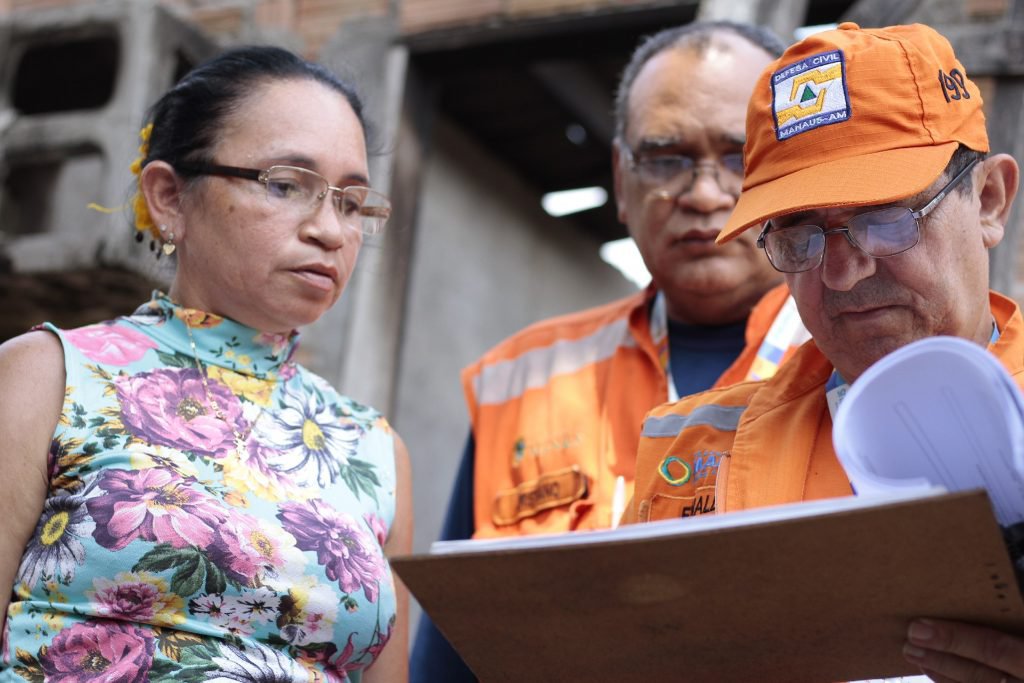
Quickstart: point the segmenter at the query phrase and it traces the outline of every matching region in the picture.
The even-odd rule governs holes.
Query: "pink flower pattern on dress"
[[[199,371],[191,368],[181,369],[162,369],[114,378],[124,425],[137,437],[151,443],[194,452],[220,456],[235,447],[235,431],[245,435],[250,427],[242,414],[242,408],[238,398],[224,385],[213,380],[207,380],[210,395],[219,407],[224,419],[220,418],[210,402]]]
[[[386,542],[389,530],[385,521],[377,515],[372,513],[365,513],[363,517],[370,529],[374,534],[380,546],[384,546]]]
[[[315,650],[299,649],[299,657],[302,661],[322,666],[326,681],[330,683],[346,683],[351,680],[348,673],[362,669],[361,658],[353,658],[355,648],[350,635],[343,650],[339,653],[336,645],[332,643],[325,648]]]
[[[209,549],[210,557],[232,579],[243,585],[254,586],[258,584],[258,578],[266,571],[272,571],[283,564],[282,550],[279,540],[265,530],[262,522],[240,512],[232,512],[225,522],[217,527],[215,540]]]
[[[94,362],[117,366],[125,366],[140,359],[148,350],[157,348],[158,344],[151,338],[131,328],[106,324],[98,324],[67,331],[65,335],[69,341],[87,357]]]
[[[380,580],[385,572],[382,556],[361,526],[350,514],[336,511],[324,501],[312,500],[303,504],[288,502],[282,504],[278,516],[287,532],[295,536],[299,549],[315,551],[320,564],[324,565],[327,578],[338,582],[343,591],[350,594],[362,589],[367,600],[375,603]]]
[[[39,662],[48,680],[58,680],[64,683],[140,683],[148,680],[148,674],[152,664],[155,642],[152,632],[124,622],[104,620],[96,620],[84,623],[77,623],[59,633],[53,640],[50,646],[41,652]]]
[[[388,623],[388,628],[386,632],[378,634],[377,642],[370,646],[367,651],[375,660],[381,654],[384,648],[390,640],[392,636],[394,627],[394,622],[393,620]]]
[[[161,597],[160,591],[153,583],[141,581],[126,583],[119,583],[101,579],[97,579],[105,582],[98,586],[93,597],[94,605],[97,613],[107,617],[124,619],[128,621],[147,622],[154,618],[158,602]]]
[[[169,544],[177,549],[192,546],[205,547],[213,541],[215,527],[225,521],[225,513],[207,497],[189,487],[186,481],[170,470],[156,467],[137,471],[107,470],[97,483],[107,494],[88,499],[87,508],[97,525],[92,535],[101,546],[114,550],[120,550],[136,539]]]

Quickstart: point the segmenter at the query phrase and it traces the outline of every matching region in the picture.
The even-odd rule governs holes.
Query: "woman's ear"
[[[976,179],[976,183],[980,184],[979,193],[980,204],[979,211],[983,242],[988,249],[1001,242],[1018,187],[1019,177],[1019,168],[1015,160],[1007,154],[997,154],[983,161],[981,174]]]
[[[152,161],[143,168],[139,180],[139,187],[146,201],[150,215],[154,224],[160,226],[167,226],[175,234],[175,240],[179,240],[184,236],[185,222],[181,216],[183,197],[184,181],[178,176],[170,165],[162,161]]]

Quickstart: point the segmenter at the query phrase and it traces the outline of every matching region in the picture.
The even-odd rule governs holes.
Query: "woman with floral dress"
[[[364,235],[379,232],[391,209],[387,199],[370,189],[361,102],[350,86],[323,69],[277,48],[240,48],[196,68],[153,106],[136,165],[135,225],[166,253],[178,255],[173,285],[127,317],[68,331],[46,325],[0,346],[0,615],[4,616],[0,655],[0,681],[406,681],[406,594],[391,573],[386,556],[411,549],[409,457],[400,439],[376,411],[344,396],[293,360],[299,327],[315,321],[337,300],[351,275]]]

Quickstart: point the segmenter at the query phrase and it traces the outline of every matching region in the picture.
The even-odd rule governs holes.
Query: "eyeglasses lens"
[[[368,235],[378,234],[382,231],[391,211],[389,200],[381,194],[368,188],[356,186],[341,189],[331,188],[327,180],[318,174],[300,168],[280,166],[269,169],[265,183],[268,200],[280,210],[288,211],[299,217],[304,216],[324,198],[325,193],[331,192],[331,200],[342,223]]]
[[[865,252],[874,257],[883,257],[895,255],[911,248],[918,243],[920,235],[917,222],[909,209],[901,207],[893,207],[859,214],[849,221],[848,227],[855,243]]]
[[[298,169],[283,167],[272,167],[267,174],[265,183],[268,201],[274,204],[299,208],[308,208],[326,187],[327,182],[315,175],[305,173]]]
[[[666,155],[646,158],[638,160],[636,167],[639,177],[647,185],[663,185],[680,179],[684,180],[692,175],[694,162],[691,158],[677,155]]]
[[[815,267],[820,259],[824,249],[825,240],[823,232],[818,226],[808,225],[798,225],[771,231],[764,235],[766,253],[775,268],[783,272],[798,272]]]
[[[338,208],[338,212],[342,219],[350,222],[365,234],[372,235],[380,233],[391,213],[391,208],[389,200],[381,194],[369,188],[355,186],[346,188],[341,192],[335,191],[334,201]]]
[[[847,238],[864,253],[876,258],[896,255],[912,248],[919,242],[920,234],[918,223],[909,209],[900,206],[862,213],[851,218],[845,227],[837,230],[846,233]],[[797,225],[766,232],[764,236],[765,249],[773,265],[782,272],[801,272],[815,268],[820,264],[826,246],[825,231],[818,225]]]
[[[640,179],[645,185],[661,187],[668,186],[685,188],[693,185],[699,165],[692,157],[680,155],[657,155],[636,159],[635,168]],[[742,153],[724,154],[715,161],[709,162],[709,170],[715,175],[720,185],[725,189],[741,186],[744,170]]]

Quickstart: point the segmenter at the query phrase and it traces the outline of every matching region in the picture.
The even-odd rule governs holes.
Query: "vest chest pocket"
[[[678,496],[656,493],[647,501],[643,501],[640,506],[640,521],[645,522],[655,520],[689,517],[704,514],[714,513],[716,508],[716,496],[714,483],[709,485],[696,487],[692,495]]]

